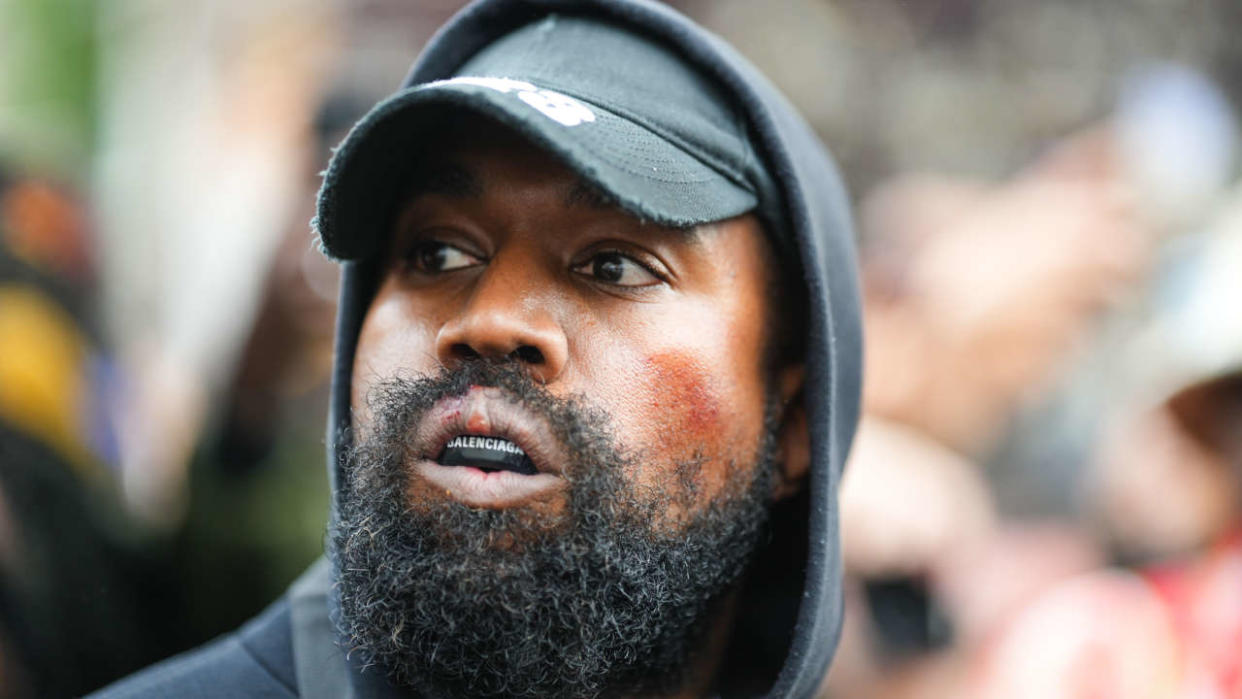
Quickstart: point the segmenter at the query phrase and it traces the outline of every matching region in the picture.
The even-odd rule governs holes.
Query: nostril
[[[536,347],[529,345],[523,345],[512,351],[511,356],[522,362],[530,364],[543,364],[545,360],[543,353]]]
[[[460,359],[478,359],[481,355],[469,345],[465,343],[454,343],[451,349],[453,355]]]

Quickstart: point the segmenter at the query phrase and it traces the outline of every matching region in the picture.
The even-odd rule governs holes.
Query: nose
[[[494,265],[483,273],[462,309],[442,326],[436,337],[436,357],[447,367],[466,360],[482,358],[515,361],[524,365],[535,380],[545,384],[554,381],[563,370],[568,358],[568,342],[564,329],[549,306],[547,286],[527,270],[507,270]]]

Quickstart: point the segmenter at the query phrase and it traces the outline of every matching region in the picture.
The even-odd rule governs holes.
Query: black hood
[[[761,74],[721,40],[665,6],[645,0],[481,0],[468,6],[436,35],[413,66],[402,88],[446,78],[495,39],[550,13],[593,16],[622,26],[667,45],[715,81],[742,107],[757,148],[777,186],[784,211],[781,224],[792,239],[802,273],[808,300],[805,324],[806,394],[812,466],[805,493],[780,505],[773,518],[773,531],[743,594],[734,645],[726,666],[741,669],[737,676],[754,694],[775,697],[810,697],[818,689],[836,647],[842,620],[842,581],[837,495],[843,465],[858,421],[862,340],[853,231],[847,200],[836,166],[813,132]],[[328,433],[328,467],[334,494],[343,475],[339,473],[350,417],[350,384],[356,341],[378,277],[375,259],[344,262]],[[372,682],[354,682],[359,695]]]

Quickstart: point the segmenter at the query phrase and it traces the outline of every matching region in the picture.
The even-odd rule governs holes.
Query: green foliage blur
[[[98,127],[99,11],[97,0],[0,0],[0,61],[8,68],[0,73],[0,131],[7,136],[0,148],[0,158],[36,170],[52,170],[71,179],[84,179],[86,175],[60,171],[70,163],[79,164],[88,162],[96,141]]]

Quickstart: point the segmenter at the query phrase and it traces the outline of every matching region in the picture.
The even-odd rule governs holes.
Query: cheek
[[[664,352],[647,357],[643,362],[642,374],[648,387],[648,408],[653,415],[660,416],[659,422],[679,428],[676,437],[700,440],[712,434],[717,434],[721,425],[722,397],[718,383],[694,355],[671,352]]]
[[[701,503],[714,497],[739,475],[733,465],[748,466],[757,450],[762,428],[762,395],[728,354],[705,356],[703,352],[680,350],[664,350],[647,355],[640,361],[635,383],[643,390],[642,410],[643,420],[629,444],[652,456],[641,460],[635,478],[637,482],[659,488],[669,484],[691,482],[697,485],[685,493]]]
[[[389,377],[418,375],[433,371],[438,367],[434,349],[435,331],[411,306],[381,293],[368,311],[361,329],[356,347],[351,382],[351,405],[356,415],[366,416],[366,398],[372,386]]]
[[[601,333],[583,333],[596,341],[579,344],[580,391],[600,402],[612,415],[621,431],[620,436],[623,445],[652,454],[655,462],[684,461],[700,456],[708,460],[748,457],[756,446],[762,428],[765,388],[762,375],[758,335],[738,313],[737,305],[713,300],[680,304],[658,315],[648,315],[637,322],[600,324]]]
[[[682,479],[689,473],[701,488],[700,497],[709,498],[729,481],[731,464],[748,465],[758,449],[763,427],[763,385],[758,354],[750,338],[741,338],[727,322],[714,322],[700,314],[689,321],[661,325],[638,338],[629,338],[622,348],[609,342],[609,351],[596,359],[614,370],[597,373],[592,392],[614,416],[623,446],[644,454],[633,477],[639,483],[657,486]],[[700,464],[698,469],[688,473],[679,467],[686,464]]]

